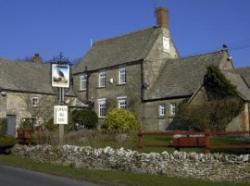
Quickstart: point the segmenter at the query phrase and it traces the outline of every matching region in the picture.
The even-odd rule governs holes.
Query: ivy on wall
[[[203,84],[206,91],[207,92],[208,100],[220,100],[230,98],[238,98],[238,95],[236,90],[236,86],[232,85],[230,81],[225,77],[218,67],[214,66],[208,66],[207,68],[207,72],[204,77]]]
[[[204,77],[203,84],[206,91],[207,96],[207,100],[197,103],[190,103],[186,101],[179,105],[177,116],[175,121],[180,129],[192,129],[200,131],[207,130],[218,131],[225,130],[227,125],[232,121],[232,119],[239,115],[243,108],[243,100],[239,97],[237,93],[236,86],[232,85],[230,81],[225,77],[218,67],[214,66],[207,66],[207,72]]]

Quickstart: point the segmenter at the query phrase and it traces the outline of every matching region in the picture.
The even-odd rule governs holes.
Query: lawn
[[[172,152],[176,149],[172,148],[162,147],[145,147],[142,149],[138,149],[136,143],[137,139],[136,133],[132,132],[128,134],[123,137],[119,137],[123,135],[112,133],[105,133],[101,131],[93,130],[79,130],[81,131],[66,133],[64,143],[69,144],[83,146],[91,146],[95,148],[104,148],[107,146],[114,148],[120,148],[122,147],[128,149],[137,150],[141,152],[161,152],[165,151]],[[235,144],[250,144],[250,137],[210,137],[210,144],[212,145],[221,146]],[[142,140],[142,144],[161,145],[168,145],[172,138],[169,136],[165,136],[159,135],[161,136],[143,136]],[[218,152],[239,153],[249,153],[249,150],[243,149],[239,150],[217,149],[211,152]],[[205,149],[197,148],[182,148],[181,151],[185,151],[190,152],[190,151],[199,152],[204,152]],[[54,138],[57,139],[57,137]]]
[[[186,178],[179,178],[156,175],[139,174],[135,174],[126,172],[118,171],[97,170],[80,168],[75,168],[67,166],[55,165],[50,164],[46,163],[41,163],[29,160],[30,159],[21,159],[15,156],[11,155],[8,156],[4,155],[0,155],[0,164],[5,165],[23,168],[36,171],[62,176],[72,178],[78,180],[84,180],[103,185],[117,185],[138,186],[142,185],[143,186],[165,186],[163,185],[170,186],[225,186],[249,186],[249,183],[243,183],[221,182],[213,182],[200,180],[196,179]]]

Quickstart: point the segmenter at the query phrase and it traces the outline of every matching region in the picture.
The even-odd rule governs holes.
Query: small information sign
[[[62,105],[58,105],[54,106],[54,124],[60,124],[64,125],[68,124],[68,106]]]

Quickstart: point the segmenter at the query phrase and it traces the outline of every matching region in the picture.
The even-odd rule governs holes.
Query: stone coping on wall
[[[214,181],[225,181],[246,182],[250,182],[250,154],[238,155],[219,153],[200,153],[190,152],[191,153],[175,151],[172,154],[165,151],[161,153],[141,153],[131,150],[122,148],[118,149],[114,149],[110,147],[102,148],[94,148],[87,146],[82,147],[70,145],[56,146],[47,145],[27,146],[16,145],[12,151],[15,155],[27,158],[41,162],[45,162],[61,164],[67,166],[102,169],[113,169],[138,173],[158,174],[179,177],[190,177]]]

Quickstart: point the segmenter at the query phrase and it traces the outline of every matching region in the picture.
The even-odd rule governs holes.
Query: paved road
[[[62,177],[55,176],[37,172],[22,169],[18,168],[14,168],[5,166],[0,166],[0,185],[3,186],[97,186],[93,184],[86,182],[81,182]]]

